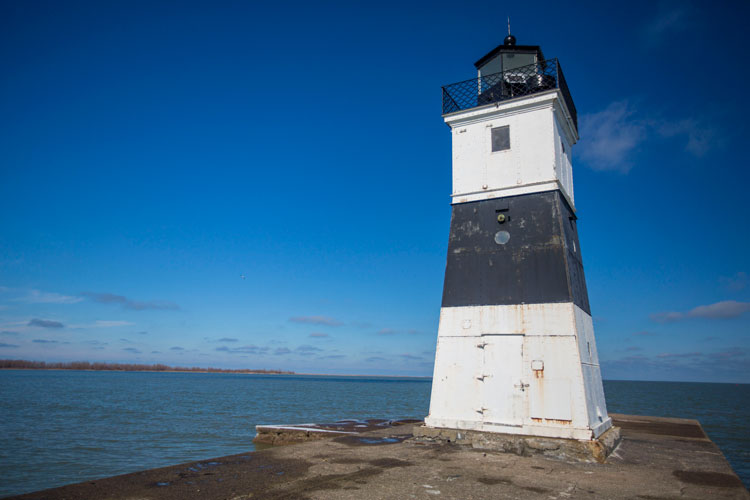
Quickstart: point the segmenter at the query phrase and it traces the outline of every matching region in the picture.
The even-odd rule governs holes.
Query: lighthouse
[[[578,234],[570,150],[578,139],[577,112],[557,59],[545,59],[539,46],[518,44],[510,33],[503,43],[475,62],[478,77],[443,87],[443,118],[452,133],[452,214],[429,414],[424,427],[594,441],[613,425],[606,408]]]

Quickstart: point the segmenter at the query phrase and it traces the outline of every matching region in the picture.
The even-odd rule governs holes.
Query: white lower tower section
[[[429,416],[424,420],[427,426],[587,440],[598,437],[613,425],[606,409],[591,316],[572,303],[446,307],[441,309],[436,358]]]

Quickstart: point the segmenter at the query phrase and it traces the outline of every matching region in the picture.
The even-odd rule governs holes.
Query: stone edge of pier
[[[263,446],[282,446],[338,437],[360,434],[380,429],[412,424],[421,424],[422,420],[410,419],[393,420],[381,419],[368,419],[364,420],[354,419],[349,419],[328,423],[315,423],[268,425],[256,425],[256,436],[253,440],[254,444]]]
[[[613,427],[609,429],[598,438],[584,441],[580,440],[508,434],[482,431],[427,427],[423,425],[414,427],[413,431],[414,439],[425,441],[433,441],[470,446],[477,449],[496,451],[515,454],[521,456],[529,456],[533,454],[538,454],[557,459],[604,463],[607,457],[614,451],[621,441],[620,427]]]

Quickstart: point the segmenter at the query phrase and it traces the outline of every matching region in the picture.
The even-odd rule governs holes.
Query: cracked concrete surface
[[[395,498],[434,499],[639,499],[643,500],[692,499],[750,499],[750,495],[716,446],[708,439],[696,421],[615,415],[616,424],[622,429],[623,441],[604,464],[570,462],[539,456],[524,457],[453,444],[426,443],[411,439],[411,425],[380,429],[355,436],[346,436],[140,472],[72,485],[16,497],[27,499],[181,499],[192,498],[237,500],[260,499],[391,499]]]

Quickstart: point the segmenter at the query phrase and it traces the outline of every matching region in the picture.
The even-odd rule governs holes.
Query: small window
[[[498,231],[495,235],[494,239],[497,244],[500,245],[504,245],[510,240],[510,236],[509,232],[505,231]]]
[[[509,126],[503,126],[501,127],[492,128],[491,132],[492,152],[504,151],[510,149]]]

